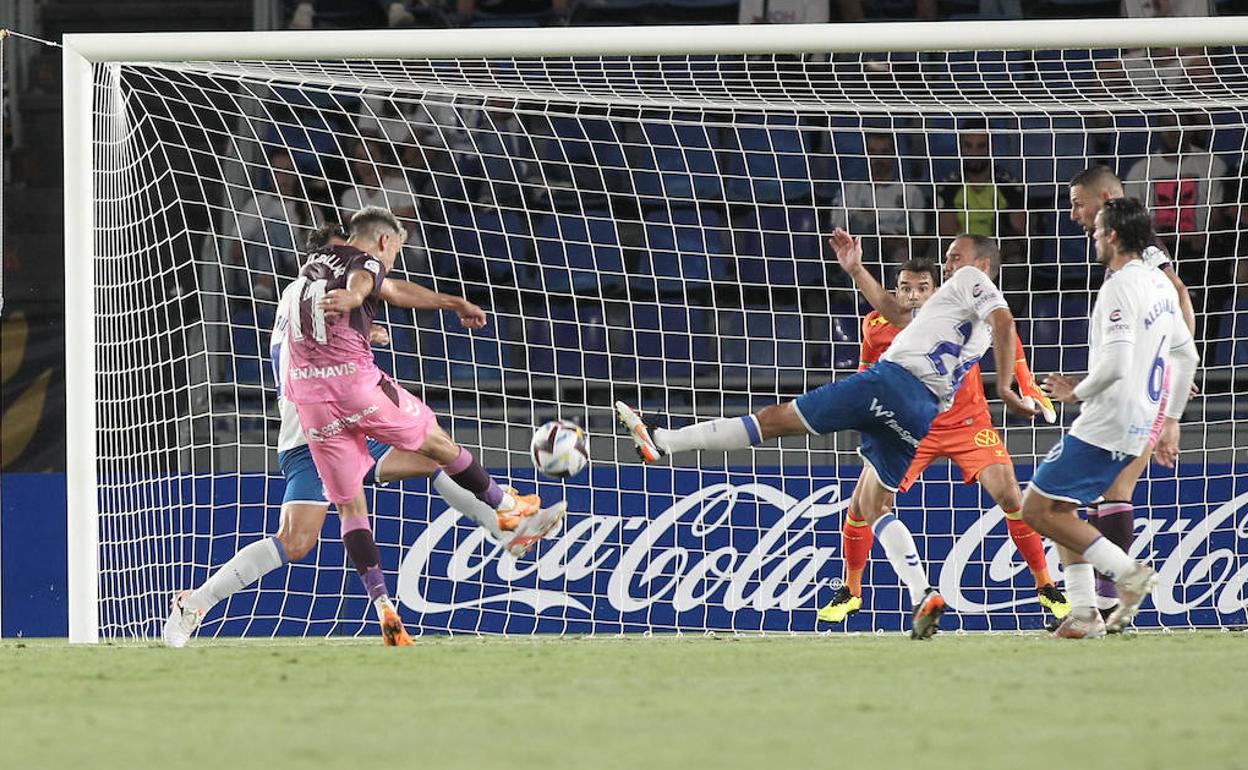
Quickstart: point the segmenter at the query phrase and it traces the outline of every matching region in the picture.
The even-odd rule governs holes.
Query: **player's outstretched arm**
[[[463,326],[470,329],[480,329],[486,325],[486,314],[480,307],[463,298],[437,292],[422,286],[405,280],[386,278],[383,282],[380,295],[382,300],[394,306],[420,310],[449,310],[455,312]]]
[[[901,303],[875,279],[862,263],[861,237],[854,237],[838,226],[834,231],[828,242],[836,255],[839,264],[851,278],[871,306],[878,311],[889,322],[900,329],[906,327],[913,318],[911,312],[902,307]]]
[[[1032,417],[1038,413],[1036,409],[1028,407],[1017,393],[1012,389],[1017,341],[1014,319],[1010,310],[1005,307],[1000,307],[990,313],[986,319],[992,330],[992,344],[996,369],[996,388],[998,396],[1010,412],[1023,417]]]

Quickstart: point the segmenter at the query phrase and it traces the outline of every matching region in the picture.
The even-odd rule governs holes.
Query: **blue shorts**
[[[285,489],[283,499],[283,505],[290,503],[307,504],[328,504],[321,478],[316,468],[309,448],[306,444],[278,454],[279,466],[285,479]],[[375,462],[364,479],[364,484],[376,484],[376,470],[384,456],[390,451],[391,447],[371,439],[367,439],[368,449]]]
[[[937,397],[917,378],[901,366],[883,360],[871,368],[842,380],[824,385],[799,397],[795,402],[798,414],[809,431],[822,436],[850,428],[861,433],[860,455],[875,471],[881,483],[891,491],[897,491],[914,459],[918,445],[940,411]]]
[[[1050,450],[1032,477],[1029,488],[1046,497],[1055,500],[1086,505],[1098,499],[1112,484],[1123,469],[1137,458],[1097,447],[1066,433]]]

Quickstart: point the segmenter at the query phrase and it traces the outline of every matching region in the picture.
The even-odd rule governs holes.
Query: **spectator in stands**
[[[991,159],[991,141],[985,121],[976,121],[963,124],[959,139],[961,170],[950,175],[937,188],[938,227],[941,236],[949,237],[963,232],[995,238],[1000,241],[1003,255],[1007,260],[1015,260],[1023,254],[1028,220],[1023,189],[1007,172],[994,164]]]
[[[377,5],[385,15],[390,28],[410,27],[415,23],[415,16],[412,11],[411,0],[352,0],[347,6]],[[291,17],[290,26],[291,30],[303,30],[312,29],[315,25],[318,10],[326,12],[321,6],[325,4],[324,0],[299,0]],[[334,5],[343,6],[342,1]]]
[[[498,17],[515,17],[546,20],[558,24],[566,23],[570,13],[570,0],[454,0],[454,15],[451,19],[456,25],[467,25],[480,13]]]
[[[832,225],[866,236],[864,244],[878,247],[878,256],[887,261],[899,263],[925,254],[929,246],[926,238],[931,232],[929,208],[919,184],[900,182],[899,165],[893,134],[874,131],[865,135],[865,147],[868,160],[869,181],[845,181],[832,198]]]
[[[916,0],[912,2],[900,0],[877,0],[866,4],[861,0],[838,0],[840,16],[843,21],[864,21],[870,19],[895,19],[909,16],[926,21],[933,21],[939,19],[939,5],[937,0]]]
[[[1215,3],[1211,0],[1122,0],[1122,16],[1127,17],[1163,17],[1186,16],[1209,16],[1216,15]]]
[[[1157,119],[1159,148],[1155,153],[1136,162],[1123,177],[1125,193],[1144,202],[1153,213],[1155,228],[1177,259],[1204,254],[1208,233],[1226,219],[1219,205],[1223,202],[1224,182],[1228,171],[1226,163],[1205,149],[1208,132],[1208,116],[1204,113],[1188,113],[1180,120],[1172,114],[1162,115]]]
[[[739,24],[761,24],[826,23],[830,21],[830,4],[828,0],[741,0],[739,7]]]
[[[354,184],[343,192],[339,199],[339,221],[348,221],[353,213],[367,206],[379,206],[390,210],[408,230],[408,246],[414,248],[419,259],[424,260],[424,245],[417,215],[417,200],[414,191],[395,154],[393,145],[377,137],[369,137],[357,143],[353,149],[350,166]]]
[[[236,265],[247,265],[256,298],[270,300],[277,298],[277,276],[291,277],[298,273],[300,248],[309,232],[317,227],[325,218],[319,209],[309,201],[290,155],[285,149],[278,148],[271,151],[267,157],[271,178],[258,184],[254,193],[244,204],[235,217],[227,217],[225,233],[229,246],[229,261]],[[235,289],[244,285],[231,279],[230,286]],[[231,276],[243,280],[248,276]]]

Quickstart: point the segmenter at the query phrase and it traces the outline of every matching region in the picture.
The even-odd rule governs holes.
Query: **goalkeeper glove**
[[[1016,368],[1024,371],[1022,372],[1016,371],[1020,394],[1025,405],[1033,409],[1039,408],[1048,424],[1055,424],[1057,417],[1053,402],[1040,388],[1031,372],[1026,369],[1025,363]],[[1021,375],[1025,371],[1026,377]]]

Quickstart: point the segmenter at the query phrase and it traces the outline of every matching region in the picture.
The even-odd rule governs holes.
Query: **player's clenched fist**
[[[462,304],[454,308],[454,310],[462,326],[469,329],[482,329],[486,324],[486,315],[484,310],[473,303],[466,300],[462,300]]]

